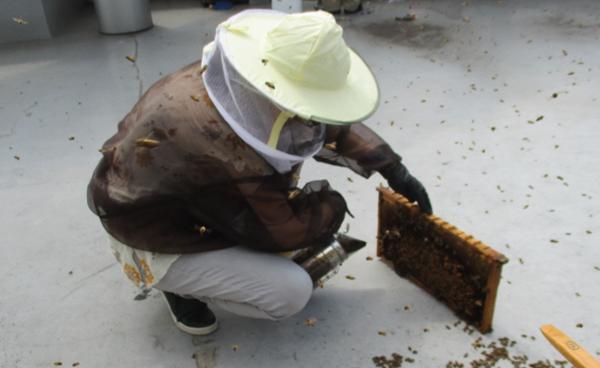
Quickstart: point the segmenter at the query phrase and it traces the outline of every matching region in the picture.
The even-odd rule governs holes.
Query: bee
[[[197,225],[193,228],[202,236],[205,236],[210,234],[212,231],[212,230],[203,225]]]
[[[147,138],[141,138],[136,140],[136,145],[142,147],[150,148],[154,148],[160,145],[160,142],[156,140]]]
[[[26,24],[30,23],[21,17],[13,17],[12,19],[15,23],[23,25],[28,25]]]
[[[325,144],[325,148],[330,150],[332,151],[336,151],[337,149],[337,142],[333,142],[331,143]]]
[[[291,200],[297,197],[301,192],[300,190],[296,189],[288,192],[288,200]]]
[[[309,318],[305,320],[304,323],[307,326],[312,327],[316,324],[317,320],[316,318]]]

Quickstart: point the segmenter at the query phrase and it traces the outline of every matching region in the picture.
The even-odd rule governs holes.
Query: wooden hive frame
[[[377,256],[385,258],[383,253],[386,233],[392,225],[393,217],[397,214],[410,217],[411,221],[417,222],[433,233],[442,234],[451,248],[455,258],[457,254],[465,255],[465,258],[479,262],[487,272],[485,283],[485,296],[482,307],[481,318],[476,321],[466,321],[475,325],[483,333],[491,332],[495,303],[503,264],[509,262],[505,256],[436,216],[423,214],[416,204],[410,203],[407,199],[388,188],[378,187],[379,195],[377,250]],[[460,310],[456,310],[438,295],[423,281],[413,275],[403,275],[418,286],[422,288],[435,297],[443,302],[459,316],[463,317]]]

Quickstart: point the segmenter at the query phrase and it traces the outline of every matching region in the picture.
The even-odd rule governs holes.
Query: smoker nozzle
[[[342,263],[352,254],[366,245],[366,242],[343,234],[337,234],[333,241],[324,247],[316,248],[307,248],[299,251],[291,258],[307,271],[311,278],[315,287],[321,284],[336,274]]]
[[[345,251],[349,254],[353,253],[363,248],[367,243],[362,240],[354,238],[344,234],[337,234],[336,239],[340,244]]]

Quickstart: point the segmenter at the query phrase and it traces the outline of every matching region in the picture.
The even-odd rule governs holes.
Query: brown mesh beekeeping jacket
[[[205,251],[241,244],[267,251],[285,251],[320,245],[328,241],[341,225],[347,208],[343,196],[330,189],[326,181],[311,182],[295,197],[290,196],[297,178],[294,171],[286,175],[279,174],[267,162],[240,139],[220,116],[207,95],[201,77],[200,62],[190,65],[160,80],[150,88],[119,124],[117,133],[104,144],[101,150],[103,156],[94,173],[88,188],[88,204],[110,234],[122,242],[135,248],[164,253],[188,253]],[[326,146],[318,155],[317,160],[348,167],[365,176],[398,159],[386,143],[361,123],[349,127],[328,127]]]

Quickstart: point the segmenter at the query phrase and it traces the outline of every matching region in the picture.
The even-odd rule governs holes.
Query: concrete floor
[[[242,319],[217,310],[222,328],[210,338],[192,338],[175,329],[157,292],[142,301],[134,301],[137,291],[126,281],[112,257],[99,222],[86,207],[85,187],[100,156],[96,149],[116,131],[116,124],[129,110],[143,91],[160,77],[199,58],[201,47],[211,39],[215,26],[233,12],[217,12],[178,2],[154,3],[154,29],[135,35],[103,36],[96,33],[93,15],[84,16],[73,32],[52,41],[0,45],[0,201],[5,209],[0,212],[0,367],[47,367],[80,363],[80,367],[373,367],[372,356],[398,354],[415,359],[404,366],[445,367],[450,360],[468,364],[482,354],[471,345],[479,333],[467,334],[450,311],[378,261],[364,260],[375,253],[376,219],[376,187],[382,180],[378,175],[367,181],[349,172],[311,162],[306,165],[304,180],[326,178],[345,195],[356,218],[348,221],[351,235],[369,240],[369,247],[344,265],[340,275],[316,293],[303,313],[281,322]],[[429,188],[435,213],[506,254],[512,260],[505,268],[497,303],[494,333],[482,337],[485,344],[505,336],[517,342],[510,350],[512,355],[527,354],[529,361],[561,359],[537,331],[546,322],[559,326],[600,359],[600,188],[600,127],[600,42],[600,2],[590,1],[481,1],[465,4],[457,1],[367,2],[365,14],[340,17],[347,41],[371,65],[381,84],[382,102],[379,111],[368,121],[404,158],[406,164]],[[199,363],[192,354],[216,350],[215,361]],[[398,22],[394,18],[415,12],[415,22]],[[318,319],[312,328],[303,323],[308,317]],[[138,55],[136,65],[124,59],[126,55]],[[513,366],[504,360],[496,366]],[[354,275],[354,282],[342,276]]]

